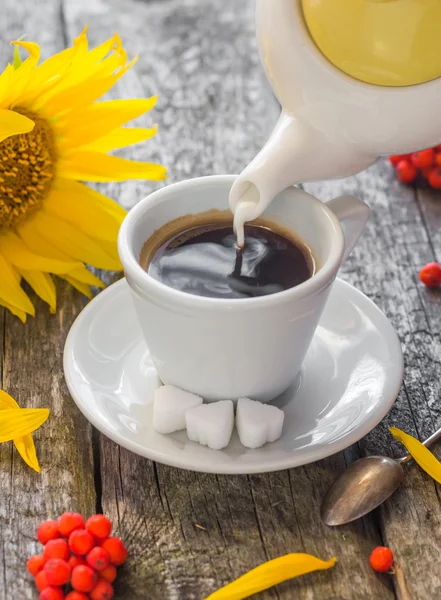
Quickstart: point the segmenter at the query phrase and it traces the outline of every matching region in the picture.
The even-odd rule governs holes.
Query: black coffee
[[[168,286],[190,294],[216,298],[244,298],[267,295],[282,291],[300,284],[311,277],[314,271],[314,262],[309,249],[297,242],[284,236],[266,226],[245,225],[245,245],[243,249],[236,248],[236,238],[231,224],[223,223],[214,223],[193,227],[170,238],[157,249],[144,266],[150,275]]]

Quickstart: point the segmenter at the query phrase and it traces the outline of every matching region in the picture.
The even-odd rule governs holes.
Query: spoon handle
[[[440,438],[441,438],[441,427],[436,431],[428,438],[423,442],[423,445],[427,447],[429,446]],[[402,465],[407,463],[408,461],[412,460],[412,456],[409,454],[398,459],[396,459],[398,463]]]

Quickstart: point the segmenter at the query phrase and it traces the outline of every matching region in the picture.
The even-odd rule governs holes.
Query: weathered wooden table
[[[338,556],[338,565],[332,570],[294,580],[264,594],[262,598],[334,599],[339,600],[408,598],[430,600],[441,598],[441,527],[440,488],[415,465],[407,466],[404,486],[379,510],[352,525],[331,529],[320,524],[319,504],[327,487],[349,462],[364,454],[399,454],[402,450],[391,439],[386,426],[394,424],[423,439],[440,423],[441,295],[418,284],[418,270],[423,263],[441,257],[441,195],[398,185],[386,161],[380,161],[366,172],[343,181],[304,186],[323,200],[344,192],[353,193],[371,204],[372,216],[365,235],[344,268],[342,276],[364,292],[384,310],[400,334],[406,361],[404,384],[396,404],[385,421],[357,445],[340,454],[307,467],[260,476],[214,476],[181,471],[150,462],[119,447],[94,430],[77,409],[67,391],[62,372],[62,350],[68,330],[86,301],[70,287],[59,282],[59,311],[52,317],[40,301],[37,316],[24,326],[6,311],[0,318],[0,384],[24,406],[50,406],[53,416],[35,436],[42,469],[40,476],[24,465],[9,443],[0,447],[0,599],[5,600],[38,598],[23,563],[37,548],[33,535],[39,521],[75,509],[87,515],[102,510],[112,517],[130,549],[130,560],[120,580],[118,599],[199,599],[268,558],[294,551],[306,551],[323,557]],[[42,44],[44,55],[59,50],[88,23],[92,45],[118,31],[132,56],[141,50],[141,60],[115,90],[115,96],[145,96],[157,91],[160,99],[155,115],[161,129],[154,140],[128,152],[131,158],[159,160],[170,168],[169,182],[200,175],[238,172],[263,144],[280,111],[262,72],[254,39],[253,0],[2,0],[0,27],[2,67],[10,57],[9,41],[24,34]],[[377,576],[368,565],[369,552],[379,543],[391,546],[401,566],[409,597],[402,583],[391,576]],[[105,189],[128,208],[157,185],[130,182]]]

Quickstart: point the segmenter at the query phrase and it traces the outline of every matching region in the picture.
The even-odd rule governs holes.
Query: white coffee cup
[[[293,288],[271,295],[240,299],[221,299],[196,296],[171,288],[149,276],[139,263],[139,256],[144,243],[157,229],[176,218],[213,209],[227,210],[229,192],[236,175],[222,175],[197,178],[177,183],[156,191],[139,202],[129,213],[121,226],[118,243],[120,256],[142,332],[159,376],[163,382],[197,394],[207,400],[234,399],[247,397],[265,402],[272,400],[290,386],[298,374],[339,268],[358,240],[368,220],[369,207],[361,201],[351,196],[343,196],[324,203],[303,191],[293,187],[286,189],[275,198],[263,216],[291,229],[311,248],[318,265],[316,273],[308,280]]]

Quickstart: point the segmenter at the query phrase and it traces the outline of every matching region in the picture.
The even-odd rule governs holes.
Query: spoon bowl
[[[393,494],[402,482],[404,475],[401,465],[395,460],[387,457],[373,456],[358,460],[348,467],[344,472],[334,483],[328,491],[323,501],[321,509],[321,517],[324,523],[331,526],[341,525],[355,520],[366,514],[377,507]]]

